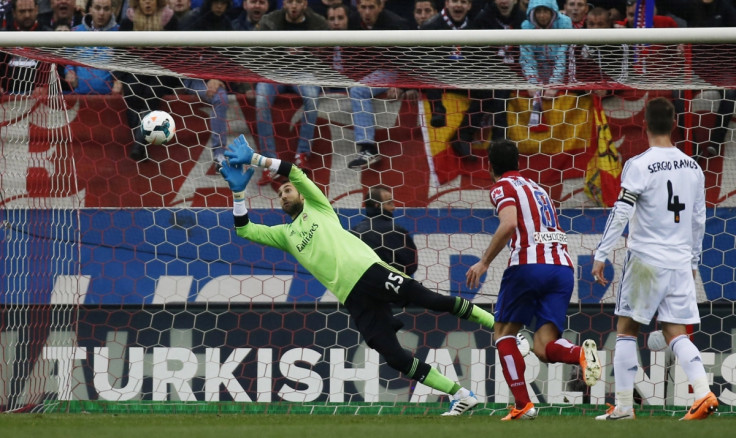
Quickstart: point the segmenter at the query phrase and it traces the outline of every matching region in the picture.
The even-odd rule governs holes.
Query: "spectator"
[[[434,0],[415,0],[414,4],[414,8],[413,15],[416,28],[419,28],[438,13],[435,5]]]
[[[687,27],[732,27],[736,26],[736,7],[732,1],[728,0],[707,0],[681,1],[678,10],[678,14],[686,21]]]
[[[570,82],[582,82],[599,84],[608,83],[625,83],[629,73],[629,47],[626,43],[619,45],[585,45],[575,52],[576,58],[570,63],[574,68],[570,68],[569,77]],[[586,29],[607,29],[613,27],[613,22],[609,10],[601,7],[595,7],[588,12],[586,19]],[[612,90],[597,89],[593,92],[601,97],[611,94]]]
[[[621,17],[625,14],[626,0],[589,0],[590,10],[596,7],[600,7],[608,11],[612,22],[614,22],[622,19]]]
[[[626,0],[626,18],[623,20],[615,23],[613,27],[624,28],[645,27],[638,24],[636,16],[636,10],[637,0]],[[678,27],[677,22],[671,17],[662,15],[658,15],[655,6],[655,11],[654,13],[652,27],[657,28],[674,28]]]
[[[520,29],[525,18],[525,14],[517,0],[494,0],[488,2],[473,20],[470,27],[474,29]],[[498,89],[493,91],[490,111],[492,115],[492,139],[505,138],[508,124],[506,104],[511,95],[511,90],[502,90]],[[518,71],[519,65],[519,46],[506,45],[498,49],[497,55],[503,63]]]
[[[129,125],[133,133],[134,143],[129,156],[138,162],[148,158],[148,154],[140,125],[141,118],[149,112],[160,108],[163,96],[173,94],[175,89],[183,87],[181,81],[176,77],[145,75],[125,72],[114,74],[123,84],[123,94],[127,109],[127,117]],[[172,9],[168,7],[167,0],[130,0],[129,7],[125,12],[125,17],[120,24],[119,31],[167,31],[178,30],[178,22]]]
[[[262,17],[268,12],[269,4],[267,0],[243,0],[242,6],[242,10],[236,18],[232,20],[232,26],[234,30],[255,30]]]
[[[589,11],[589,7],[586,0],[566,0],[565,3],[563,12],[571,19],[573,28],[578,29],[585,28],[587,14]]]
[[[23,57],[6,54],[1,54],[0,58],[5,69],[5,73],[11,77],[3,77],[0,88],[10,93],[19,94],[31,93],[34,97],[48,95],[48,78],[49,70],[52,64],[41,62]],[[11,30],[16,31],[49,31],[56,30],[51,27],[45,26],[40,22],[39,5],[38,1],[24,2],[14,1],[11,8],[13,12],[13,24]],[[67,92],[71,91],[69,84],[61,80],[61,92]],[[64,65],[56,65],[58,76],[64,78]],[[19,13],[15,12],[17,8],[20,8]]]
[[[379,186],[369,189],[364,200],[367,218],[356,225],[351,231],[375,251],[379,258],[393,267],[410,276],[416,272],[418,266],[416,245],[407,230],[394,222],[394,215],[395,205],[389,189],[383,186]]]
[[[39,22],[38,21],[38,0],[12,0],[12,4],[11,9],[13,17],[13,27],[9,30],[20,31],[31,31],[42,30]]]
[[[338,4],[334,4],[329,6],[326,12],[326,16],[328,24],[330,30],[347,30],[349,21],[349,15],[350,7],[342,3]],[[342,55],[343,54],[341,46],[334,46],[334,50],[332,52],[332,65],[335,70],[341,72],[343,71]],[[346,92],[345,88],[340,88],[338,92]]]
[[[223,160],[223,147],[227,142],[227,136],[228,128],[227,124],[228,98],[225,81],[217,79],[211,79],[205,80],[192,78],[188,78],[183,81],[186,91],[198,95],[199,99],[213,106],[214,116],[211,120],[212,137],[211,142],[214,161],[219,162]],[[200,31],[226,31],[233,30],[231,22],[226,14],[230,6],[230,0],[205,0],[200,10],[185,25],[185,30]]]
[[[363,169],[377,163],[381,160],[377,143],[375,141],[375,116],[372,98],[385,94],[386,99],[399,99],[404,94],[401,89],[393,87],[368,87],[360,86],[350,88],[349,93],[353,116],[355,143],[359,155],[348,163],[348,167],[357,170]],[[408,22],[397,15],[384,9],[382,0],[357,0],[358,18],[349,25],[350,29],[357,30],[401,30],[408,29]],[[389,82],[394,74],[379,67],[360,80],[365,83],[380,82]]]
[[[522,45],[520,62],[525,76],[530,83],[535,85],[556,84],[563,84],[566,68],[566,45]],[[570,18],[560,14],[555,0],[530,0],[527,18],[522,24],[522,29],[572,29],[572,24]],[[545,90],[545,97],[552,97],[556,96],[556,89]],[[532,95],[536,92],[532,91]]]
[[[301,97],[304,109],[300,127],[295,160],[295,164],[301,168],[306,168],[311,151],[311,146],[318,114],[317,109],[317,100],[321,92],[321,87],[314,85],[292,85],[265,83],[257,83],[256,88],[256,107],[257,127],[260,150],[261,154],[270,158],[276,158],[276,148],[271,108],[277,95],[288,90],[296,91]],[[327,20],[307,7],[307,0],[284,0],[282,8],[267,14],[260,21],[259,30],[303,31],[312,30],[328,30]],[[265,168],[257,185],[266,185],[275,181],[277,174]]]
[[[168,0],[168,5],[172,10],[181,28],[185,28],[187,26],[187,22],[193,18],[199,11],[200,8],[192,9],[191,4],[191,0]]]
[[[329,6],[326,11],[326,17],[328,24],[330,30],[347,30],[349,21],[349,7],[342,3],[334,4]],[[336,66],[337,70],[342,68],[339,68]]]
[[[268,0],[243,0],[241,6],[237,15],[232,19],[231,23],[233,30],[238,30],[247,31],[256,30],[259,23],[262,18],[269,10],[269,4]],[[230,83],[230,85],[236,93],[247,94],[249,100],[255,98],[254,84],[243,82]]]
[[[488,2],[481,12],[472,20],[471,28],[478,29],[521,29],[522,24],[525,19],[525,13],[516,0],[494,0]],[[510,62],[516,62],[514,59]],[[505,57],[505,54],[500,55]]]
[[[233,30],[231,22],[227,17],[226,13],[230,6],[232,0],[205,0],[201,9],[197,11],[190,19],[191,21],[187,23],[180,23],[180,28],[186,30],[197,30],[228,31]]]
[[[0,92],[14,94],[32,94],[37,97],[48,94],[47,82],[50,64],[20,56],[2,52],[0,56]],[[11,31],[19,31],[23,32],[49,30],[42,27],[38,21],[38,0],[13,0],[12,5],[13,22]],[[68,85],[63,80],[62,86]]]
[[[408,23],[411,23],[413,19],[414,7],[414,0],[382,0],[384,9],[399,17],[400,17]]]
[[[503,91],[499,92],[500,101],[494,101],[494,90],[458,90],[457,92],[469,97],[470,104],[460,124],[455,137],[451,142],[451,146],[458,157],[473,160],[477,158],[471,154],[472,143],[474,140],[476,131],[480,129],[485,113],[498,114],[498,120],[494,121],[493,137],[503,138],[505,134],[506,123],[504,102],[508,95]],[[470,19],[468,15],[471,10],[472,4],[471,0],[447,0],[443,9],[436,15],[422,26],[422,30],[457,30],[470,28]],[[425,93],[430,104],[432,115],[429,123],[434,127],[438,128],[446,125],[446,110],[442,102],[443,89],[428,89]],[[462,53],[459,49],[448,55],[451,63],[463,58]]]
[[[596,7],[591,9],[586,16],[586,20],[585,27],[588,29],[604,29],[613,28],[613,23],[610,11],[604,8],[600,7]]]
[[[395,13],[384,8],[385,4],[384,0],[356,0],[356,5],[357,11],[352,13],[350,22],[349,29],[354,30],[404,30],[409,29],[408,21]]]
[[[125,12],[125,16],[120,24],[120,30],[125,31],[165,31],[178,30],[178,21],[174,15],[173,10],[167,6],[167,0],[129,0],[129,7]]]
[[[72,27],[73,27],[81,23],[83,14],[75,9],[75,0],[51,0],[51,11],[38,15],[38,21],[41,26],[50,29],[55,29],[58,22],[63,22]]]
[[[77,94],[120,94],[122,90],[122,84],[116,80],[110,71],[78,66],[66,66],[65,75],[66,80]],[[87,6],[88,14],[83,17],[81,24],[74,27],[72,31],[116,31],[120,28],[113,14],[112,5],[112,0],[87,0]],[[101,58],[109,59],[111,49],[106,47],[90,47],[85,49],[85,55],[97,59]]]
[[[568,49],[567,45],[553,44],[547,45],[521,45],[520,50],[520,62],[523,74],[530,84],[538,86],[550,84],[564,84],[567,59],[566,53]],[[572,24],[570,17],[560,14],[556,0],[530,0],[527,12],[527,18],[522,24],[522,29],[572,29]],[[536,89],[529,89],[529,94],[533,99],[529,127],[531,131],[547,130],[542,115],[542,97],[549,98],[554,98],[559,90],[552,88],[546,88],[541,92]]]
[[[13,20],[12,7],[13,3],[12,0],[0,0],[0,31],[12,30],[13,26]]]
[[[485,6],[473,20],[471,24],[471,28],[476,29],[521,29],[522,22],[526,19],[525,14],[517,0],[494,0],[488,2]],[[505,64],[518,64],[519,50],[518,46],[511,46],[507,45],[499,49],[496,55],[500,56]],[[509,90],[506,96],[511,95]]]
[[[317,14],[325,17],[327,16],[327,12],[330,7],[334,5],[338,5],[343,4],[342,0],[308,0],[309,7]]]

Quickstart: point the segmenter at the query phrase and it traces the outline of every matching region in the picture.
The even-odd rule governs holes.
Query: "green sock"
[[[430,387],[446,393],[450,395],[454,395],[462,386],[452,381],[434,368],[431,368],[428,374],[422,383]]]
[[[470,316],[468,318],[469,321],[476,322],[484,326],[489,329],[492,329],[495,323],[495,319],[491,313],[479,307],[474,305],[471,312]]]
[[[456,298],[452,313],[460,318],[481,324],[487,328],[492,330],[495,320],[492,314],[475,305],[466,299],[457,296]]]

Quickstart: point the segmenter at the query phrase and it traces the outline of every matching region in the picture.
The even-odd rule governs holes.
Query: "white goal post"
[[[245,31],[109,32],[70,33],[30,32],[7,32],[0,34],[0,46],[47,47],[91,46],[142,47],[190,46],[194,47],[261,46],[265,47],[284,46],[332,46],[336,45],[353,46],[444,46],[458,45],[481,46],[532,44],[721,44],[736,43],[736,28],[726,27],[722,28],[667,28],[607,29],[492,30],[432,31],[410,30],[338,31],[315,31],[303,32],[296,40],[292,31],[249,32]]]
[[[736,28],[654,29],[492,30],[434,31],[307,31],[297,39],[289,31],[249,32],[73,32],[5,32],[0,35],[0,47],[21,47],[34,48],[29,52],[52,60],[59,56],[84,65],[110,70],[124,70],[141,73],[146,71],[175,76],[208,78],[225,75],[227,79],[261,80],[294,84],[318,84],[326,86],[351,86],[363,84],[363,77],[337,74],[328,53],[336,47],[353,48],[354,56],[342,66],[348,74],[358,65],[361,71],[376,69],[400,73],[400,79],[383,79],[379,85],[385,86],[396,80],[399,85],[423,88],[458,88],[497,89],[530,88],[528,81],[496,53],[505,46],[560,44],[597,47],[595,54],[583,62],[596,64],[595,71],[578,70],[575,76],[547,86],[586,89],[621,87],[647,89],[704,89],[721,88],[734,81],[732,77]],[[720,53],[716,64],[691,59],[692,55],[681,47],[688,44],[696,46],[711,45]],[[206,50],[209,56],[222,56],[228,60],[227,65],[201,63],[195,68],[187,67],[186,60],[203,54],[197,49]],[[83,47],[104,46],[115,48],[103,57],[84,55]],[[466,50],[469,55],[448,63],[448,53],[458,49]],[[186,48],[184,60],[166,53],[173,47]],[[297,62],[294,51],[288,48],[302,48],[298,56],[306,59]],[[632,45],[623,56],[619,53],[621,45]],[[283,72],[270,66],[283,64]],[[161,51],[159,58],[148,50]]]

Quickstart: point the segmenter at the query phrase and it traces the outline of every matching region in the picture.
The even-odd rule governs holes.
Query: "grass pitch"
[[[636,437],[702,437],[733,436],[736,425],[736,416],[714,416],[704,421],[682,422],[672,417],[646,417],[631,421],[607,422],[595,421],[592,416],[541,416],[533,421],[501,422],[500,416],[476,415],[449,418],[432,415],[421,416],[319,415],[297,415],[187,414],[12,414],[0,415],[0,429],[4,437],[89,438],[123,437],[130,438],[221,438],[230,437],[289,438],[333,437],[348,438],[372,438],[489,437],[530,438],[583,437],[629,438]]]

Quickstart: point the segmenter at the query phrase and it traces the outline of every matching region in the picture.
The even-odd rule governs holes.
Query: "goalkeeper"
[[[459,415],[473,408],[478,402],[473,392],[450,380],[436,369],[415,357],[400,345],[396,332],[403,324],[393,316],[392,304],[403,307],[411,303],[431,310],[449,312],[461,318],[480,323],[490,330],[495,321],[492,315],[463,298],[446,296],[431,291],[418,282],[382,261],[370,247],[342,227],[338,217],[327,198],[302,170],[291,163],[256,154],[242,135],[228,146],[220,171],[234,193],[234,224],[238,235],[251,241],[281,249],[292,255],[344,304],[368,346],[377,351],[391,367],[424,384],[451,395],[450,409],[442,415]],[[254,172],[253,167],[266,168],[290,179],[277,190],[282,209],[293,219],[291,223],[273,226],[251,223],[245,203],[245,189]]]

